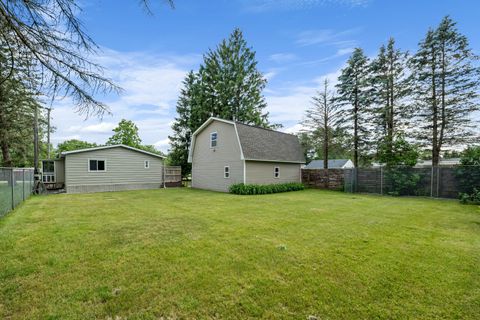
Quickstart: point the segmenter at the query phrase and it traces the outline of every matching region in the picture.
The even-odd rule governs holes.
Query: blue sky
[[[260,69],[269,80],[265,92],[271,121],[285,125],[283,130],[291,132],[298,130],[298,123],[324,76],[334,80],[354,47],[362,47],[368,56],[375,56],[379,46],[393,36],[401,48],[412,52],[429,27],[435,27],[444,15],[450,15],[458,24],[460,31],[467,35],[475,52],[480,54],[480,39],[478,35],[480,24],[480,1],[444,0],[419,1],[409,0],[258,0],[176,0],[176,7],[173,11],[160,0],[151,0],[153,15],[147,14],[135,0],[81,0],[81,17],[88,32],[102,49],[97,59],[106,68],[105,73],[126,90],[119,96],[99,97],[110,106],[112,113],[102,119],[92,118],[85,120],[82,116],[75,114],[68,99],[56,102],[54,106],[53,122],[57,129],[51,140],[55,144],[66,139],[77,138],[103,144],[111,134],[111,130],[120,119],[126,118],[137,122],[143,142],[154,145],[167,152],[171,124],[175,115],[175,105],[184,75],[189,70],[198,68],[204,52],[214,47],[236,27],[241,28],[249,44],[256,51]]]

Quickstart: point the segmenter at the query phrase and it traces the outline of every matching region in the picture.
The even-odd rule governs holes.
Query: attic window
[[[146,169],[150,168],[150,164],[149,160],[145,160],[144,163],[144,168]]]
[[[279,178],[280,176],[280,168],[278,167],[274,167],[274,178]]]
[[[217,132],[212,132],[210,135],[210,148],[213,148],[217,146]]]

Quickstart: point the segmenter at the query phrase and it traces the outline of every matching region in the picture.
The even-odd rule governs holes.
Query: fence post
[[[22,169],[23,176],[22,185],[23,201],[25,201],[25,169]]]
[[[380,186],[381,190],[380,194],[383,195],[383,168],[381,165],[380,170]]]
[[[10,176],[11,182],[11,197],[12,205],[11,203],[12,209],[13,211],[15,207],[14,196],[14,169],[12,168],[10,168],[11,174],[11,178]]]
[[[433,198],[433,170],[434,170],[432,165],[432,171],[430,173],[430,197]]]
[[[439,196],[439,192],[440,176],[440,168],[441,167],[437,166],[437,186],[436,184],[437,189],[437,193],[436,195],[438,199]]]

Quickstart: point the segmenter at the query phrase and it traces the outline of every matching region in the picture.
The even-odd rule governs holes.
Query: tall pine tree
[[[171,147],[170,164],[181,165],[184,174],[190,173],[190,167],[187,162],[189,145],[192,133],[211,116],[219,117],[224,119],[239,121],[244,123],[266,127],[270,127],[268,120],[268,115],[265,111],[266,103],[262,92],[266,84],[266,80],[258,70],[254,51],[248,46],[240,29],[235,29],[228,39],[221,42],[215,50],[211,50],[204,56],[204,60],[198,72],[190,72],[186,77],[177,105],[177,116],[172,127],[174,134],[169,137],[171,141]]]
[[[382,150],[384,154],[392,156],[394,140],[398,135],[403,133],[408,125],[408,108],[407,99],[412,92],[410,83],[408,80],[408,54],[396,48],[394,39],[392,37],[388,42],[387,46],[382,45],[377,56],[370,64],[372,92],[371,90],[372,115],[373,133],[375,142],[378,150]]]
[[[428,146],[432,153],[432,164],[436,167],[439,163],[441,153],[444,148],[466,144],[478,138],[473,130],[474,124],[471,117],[473,112],[480,110],[478,102],[480,82],[480,69],[475,63],[476,58],[469,46],[468,39],[457,30],[456,24],[448,15],[441,22],[437,29],[428,31],[427,35],[419,44],[419,49],[411,60],[412,68],[412,76],[415,82],[415,99],[417,111],[416,115],[417,125],[417,137],[424,145]]]
[[[356,48],[347,62],[347,66],[341,70],[341,74],[338,79],[337,90],[338,95],[337,100],[340,104],[344,106],[344,120],[349,122],[351,126],[353,145],[353,160],[355,167],[358,167],[361,159],[365,159],[367,155],[369,138],[368,137],[368,116],[370,99],[369,76],[369,63],[367,58],[361,48]]]

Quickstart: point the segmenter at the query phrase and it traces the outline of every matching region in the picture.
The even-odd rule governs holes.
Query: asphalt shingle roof
[[[245,159],[250,160],[278,161],[289,162],[305,163],[305,160],[302,148],[296,135],[294,135],[254,126],[246,125],[242,123],[236,122],[238,134],[243,153]]]
[[[328,168],[342,168],[348,161],[348,159],[331,159],[333,160],[328,160]],[[324,161],[322,160],[312,160],[309,164],[305,166],[305,169],[323,169],[324,167]]]

